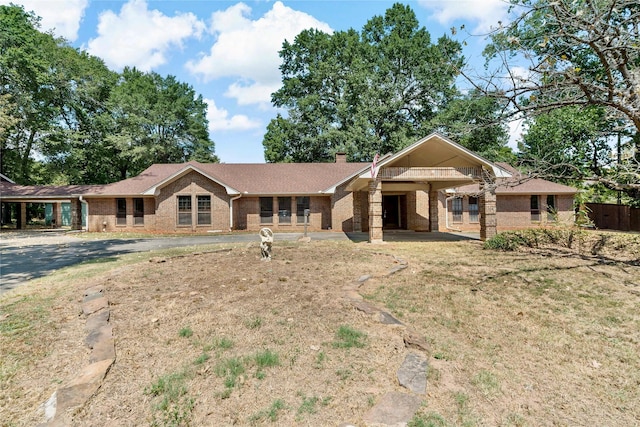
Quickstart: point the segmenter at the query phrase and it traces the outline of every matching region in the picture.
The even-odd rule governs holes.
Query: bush
[[[536,228],[530,229],[504,232],[496,235],[484,243],[484,248],[489,249],[507,251],[513,251],[521,247],[537,248],[546,245],[552,245],[572,248],[576,241],[582,241],[586,236],[586,231],[580,229],[570,228]]]

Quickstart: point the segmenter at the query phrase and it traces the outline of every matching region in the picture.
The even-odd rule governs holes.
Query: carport
[[[12,204],[17,205],[16,226],[17,229],[26,229],[27,225],[27,205],[31,203],[46,204],[52,204],[52,217],[54,226],[60,226],[62,223],[62,203],[69,203],[71,208],[70,213],[71,218],[70,225],[72,230],[78,230],[82,229],[83,218],[82,217],[82,205],[83,203],[81,194],[86,190],[86,186],[23,186],[8,182],[0,182],[0,203],[2,204],[3,222],[5,219],[4,215]]]

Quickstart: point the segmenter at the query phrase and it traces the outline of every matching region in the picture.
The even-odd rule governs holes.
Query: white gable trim
[[[510,178],[512,175],[507,171],[503,169],[486,159],[458,144],[452,141],[446,137],[436,132],[434,132],[412,144],[400,151],[394,154],[388,154],[382,157],[378,162],[378,169],[408,154],[417,149],[422,145],[431,140],[437,138],[441,141],[453,147],[467,157],[471,158],[479,163],[486,168],[492,171],[496,178]],[[372,178],[370,169],[361,171],[358,178],[363,179],[370,179]]]
[[[5,175],[0,173],[0,176],[1,180],[8,182],[12,184],[15,184],[15,181],[12,180]]]
[[[181,177],[193,171],[198,173],[210,180],[224,187],[228,195],[237,195],[241,194],[241,192],[231,187],[202,171],[202,170],[191,164],[187,164],[184,168],[164,179],[146,190],[141,194],[148,195],[152,196],[157,194],[161,188]]]

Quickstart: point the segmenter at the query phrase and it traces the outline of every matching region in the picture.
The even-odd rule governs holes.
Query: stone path
[[[78,372],[76,376],[56,390],[48,401],[43,404],[46,421],[38,427],[63,427],[71,424],[71,414],[86,403],[98,390],[116,358],[115,344],[110,321],[109,303],[102,287],[93,287],[86,290],[83,295],[82,312],[87,317],[85,326],[86,336],[85,343],[91,350],[87,366]],[[398,383],[406,389],[405,393],[395,391],[386,393],[363,417],[367,427],[406,426],[421,406],[426,392],[429,347],[425,339],[409,328],[391,314],[365,301],[357,289],[374,276],[366,275],[360,277],[357,281],[347,284],[343,289],[345,298],[357,309],[376,318],[380,323],[393,326],[401,326],[404,344],[408,351],[404,361],[397,371]],[[396,264],[381,277],[388,277],[407,268],[407,261],[393,257]],[[340,427],[354,427],[349,423],[343,423]]]
[[[368,427],[379,427],[390,426],[399,427],[406,426],[421,406],[426,392],[428,356],[429,350],[427,342],[414,331],[406,327],[396,318],[391,314],[371,304],[363,299],[358,290],[365,282],[371,279],[371,275],[360,276],[356,282],[346,285],[343,289],[346,297],[356,309],[370,315],[381,323],[392,326],[400,325],[405,346],[409,351],[397,372],[398,383],[406,389],[407,393],[395,392],[388,392],[364,415],[363,419]],[[396,265],[385,273],[382,277],[388,277],[403,270],[408,266],[407,261],[393,257]],[[345,422],[342,427],[348,427],[353,425]]]
[[[115,345],[110,322],[110,312],[108,308],[108,301],[101,286],[87,289],[84,293],[82,307],[83,314],[87,317],[85,325],[86,336],[85,344],[91,349],[87,366],[80,370],[74,378],[59,387],[44,405],[46,422],[40,426],[52,427],[59,427],[71,425],[71,415],[73,411],[81,407],[96,393],[116,358]]]

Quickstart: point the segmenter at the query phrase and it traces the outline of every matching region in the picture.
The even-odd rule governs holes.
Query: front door
[[[394,229],[406,229],[406,217],[404,214],[404,209],[405,197],[400,195],[383,195],[383,213],[383,229],[393,230]]]

